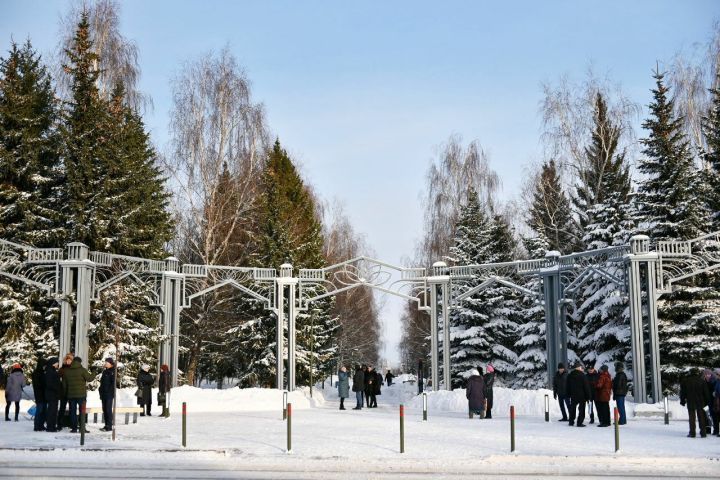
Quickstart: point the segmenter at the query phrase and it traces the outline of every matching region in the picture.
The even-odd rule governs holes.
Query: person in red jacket
[[[602,365],[595,389],[595,396],[597,407],[599,422],[598,427],[607,427],[611,424],[609,403],[610,401],[612,389],[612,380],[607,365]]]

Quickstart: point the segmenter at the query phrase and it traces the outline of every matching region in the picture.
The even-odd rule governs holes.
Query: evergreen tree
[[[515,380],[514,385],[521,388],[535,389],[548,387],[546,341],[546,324],[544,307],[538,298],[525,295],[522,299],[524,308],[520,311],[520,316],[516,341],[514,347],[515,351],[519,353],[515,371]],[[543,258],[548,250],[548,242],[543,236],[524,239],[524,245],[531,259]],[[532,275],[525,280],[524,287],[535,292],[541,291],[542,278]]]
[[[322,227],[317,215],[315,202],[307,187],[302,180],[286,151],[277,140],[269,154],[263,178],[263,196],[259,215],[262,235],[260,252],[255,261],[258,266],[278,266],[289,262],[295,269],[306,268],[321,268],[324,264]],[[319,372],[324,370],[334,351],[334,333],[337,328],[337,319],[330,314],[334,300],[327,298],[310,304],[307,311],[298,312],[296,320],[297,347],[296,354],[296,381],[300,384],[308,384],[311,375],[316,379]],[[271,384],[275,371],[276,317],[265,312],[258,312],[258,316],[244,322],[234,330],[242,336],[239,340],[240,349],[246,356],[244,378],[264,384]],[[307,289],[308,296],[320,294],[319,286]]]
[[[21,47],[13,43],[7,57],[0,60],[0,238],[40,247],[57,246],[64,236],[57,195],[60,173],[57,128],[58,113],[50,76],[40,57],[28,42]],[[57,352],[52,327],[57,317],[57,307],[39,292],[24,284],[3,278],[0,287],[0,356],[10,359],[15,357],[26,367],[33,367],[38,353],[49,355]]]
[[[638,163],[638,168],[645,176],[639,183],[636,201],[638,211],[640,231],[649,234],[654,240],[671,239],[690,239],[708,231],[709,214],[704,201],[698,198],[699,193],[705,190],[694,163],[689,148],[689,143],[683,131],[681,118],[676,118],[674,112],[674,100],[668,97],[669,90],[664,83],[664,74],[656,72],[654,76],[656,83],[656,88],[652,90],[654,101],[649,105],[651,116],[643,123],[643,127],[649,131],[649,137],[641,140],[644,156]]]
[[[581,182],[578,188],[578,197],[582,202],[576,203],[579,217],[584,220],[582,241],[584,250],[592,250],[627,244],[634,226],[629,202],[631,190],[629,166],[625,160],[625,153],[617,151],[618,129],[607,116],[604,100],[598,94],[594,128],[590,146],[586,151],[588,167],[580,177]],[[611,364],[617,361],[627,361],[630,348],[629,309],[625,297],[620,295],[619,286],[602,276],[596,275],[582,287],[576,299],[578,307],[574,313],[573,329],[577,337],[576,353],[582,360],[590,364]],[[623,279],[625,266],[614,262],[607,262],[600,267],[618,279]]]
[[[548,240],[550,249],[567,252],[575,246],[576,241],[569,201],[563,190],[555,162],[551,160],[542,166],[541,172],[537,180],[528,219],[528,224],[534,231]]]
[[[708,207],[712,214],[713,223],[712,226],[712,231],[716,231],[720,230],[720,89],[711,89],[712,100],[709,111],[703,119],[703,129],[707,144],[707,149],[703,153],[702,157],[707,167],[706,172],[709,189],[707,197],[708,201]]]

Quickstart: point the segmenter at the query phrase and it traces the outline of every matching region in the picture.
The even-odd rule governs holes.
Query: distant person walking
[[[613,397],[615,400],[619,415],[618,424],[623,425],[627,424],[625,405],[625,399],[629,390],[627,377],[624,371],[624,366],[622,362],[617,362],[615,365],[616,374],[612,384],[613,392]]]
[[[475,414],[484,419],[487,406],[487,403],[485,395],[486,390],[484,380],[479,371],[473,368],[467,382],[466,393],[466,397],[468,400],[468,406],[470,414]]]
[[[568,421],[568,415],[566,409],[570,409],[570,399],[567,392],[567,382],[568,374],[563,363],[558,363],[558,369],[553,380],[553,392],[554,398],[558,400],[562,415],[561,421]]]
[[[353,383],[352,390],[356,395],[356,406],[353,410],[358,410],[362,409],[363,405],[363,394],[365,386],[364,377],[364,373],[361,367],[358,365],[356,368],[355,373],[353,377]]]
[[[392,385],[392,381],[394,378],[394,376],[389,369],[387,372],[385,376],[385,381],[387,386],[391,386]]]
[[[12,403],[15,407],[14,412],[14,420],[19,422],[19,416],[20,402],[22,395],[23,389],[27,384],[27,380],[23,373],[22,366],[18,363],[12,364],[11,372],[7,377],[5,393],[6,404],[5,411],[5,421],[11,421],[9,414],[11,405]]]
[[[577,363],[574,370],[568,374],[567,383],[567,392],[570,397],[569,425],[573,426],[577,418],[576,427],[584,427],[585,413],[585,407],[590,398],[590,385],[586,375],[584,374],[582,364]]]
[[[137,403],[144,409],[140,416],[151,416],[152,396],[152,387],[154,383],[154,377],[149,373],[150,367],[148,364],[143,364],[136,380],[138,389],[141,391],[137,398]]]
[[[484,380],[485,396],[487,403],[487,407],[485,417],[487,419],[492,419],[493,395],[493,388],[495,380],[495,375],[496,375],[494,367],[492,364],[488,364],[486,373],[483,378]],[[479,372],[483,372],[480,369]]]
[[[338,374],[338,393],[340,400],[340,410],[347,410],[344,406],[344,400],[349,397],[349,375],[345,366],[342,366]]]

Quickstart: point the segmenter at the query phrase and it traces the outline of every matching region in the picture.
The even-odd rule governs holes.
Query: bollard
[[[614,409],[614,413],[615,447],[615,452],[618,452],[620,448],[619,421],[619,413],[617,407],[615,407]]]
[[[182,446],[186,448],[187,432],[187,424],[186,420],[187,414],[186,402],[182,402]]]
[[[666,395],[664,398],[664,423],[665,425],[669,425],[669,405],[668,398]]]
[[[80,445],[83,446],[85,442],[85,433],[86,411],[86,404],[84,400],[80,406]]]
[[[400,424],[400,453],[404,453],[404,405],[400,404],[399,408]]]
[[[283,420],[286,420],[287,418],[287,413],[288,397],[288,393],[289,392],[285,391],[283,393]]]
[[[287,453],[291,453],[292,449],[292,431],[291,426],[292,420],[291,422],[292,414],[292,404],[288,402],[286,411],[287,415]]]
[[[546,394],[545,397],[545,421],[548,422],[549,422],[550,418],[549,413],[549,395]]]
[[[423,421],[427,421],[427,410],[428,406],[427,399],[427,393],[425,392],[423,392]]]
[[[515,411],[514,406],[510,406],[510,418],[511,440],[511,452],[515,452]]]

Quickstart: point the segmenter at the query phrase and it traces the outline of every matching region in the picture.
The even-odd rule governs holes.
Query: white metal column
[[[276,280],[276,289],[277,293],[276,298],[276,306],[275,311],[277,318],[277,330],[276,341],[277,345],[276,360],[276,388],[283,391],[284,385],[284,369],[283,365],[284,355],[284,334],[283,330],[284,326],[284,284],[281,280]]]
[[[435,282],[430,284],[431,294],[430,304],[431,310],[431,361],[430,374],[433,390],[435,391],[439,390],[438,365],[438,321],[437,317],[438,305],[437,299],[438,295],[438,286]]]
[[[449,285],[449,281],[442,282],[442,307],[443,329],[443,367],[444,389],[447,390],[451,390],[451,369],[450,346],[450,331],[449,312],[450,308]]]

